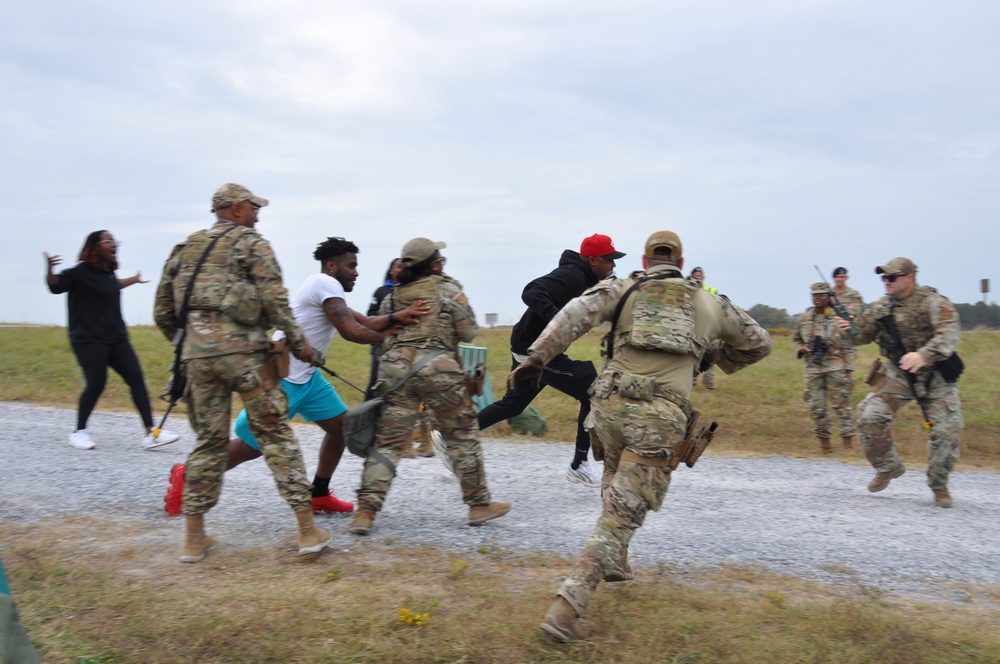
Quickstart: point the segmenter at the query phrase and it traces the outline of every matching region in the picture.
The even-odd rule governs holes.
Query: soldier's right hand
[[[851,322],[837,315],[834,319],[837,327],[841,332],[846,332],[850,330],[851,326]]]
[[[536,355],[529,355],[527,359],[512,370],[507,378],[507,388],[512,391],[516,389],[516,385],[520,382],[531,381],[534,387],[538,388],[540,384],[544,365],[540,357]]]
[[[316,359],[314,351],[310,343],[306,340],[301,351],[295,352],[293,348],[293,353],[297,359],[311,366],[316,365]]]

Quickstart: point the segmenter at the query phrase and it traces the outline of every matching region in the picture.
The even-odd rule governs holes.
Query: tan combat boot
[[[830,438],[824,438],[820,437],[819,440],[822,454],[831,454],[832,450]]]
[[[555,601],[550,607],[539,627],[558,641],[564,643],[589,639],[592,635],[592,630],[563,597],[557,597]]]
[[[953,504],[952,498],[947,488],[943,488],[939,489],[933,489],[935,504],[942,508],[951,508]]]
[[[868,488],[869,492],[878,492],[883,490],[888,486],[892,479],[895,479],[905,474],[906,468],[901,462],[896,468],[890,471],[882,472],[878,472],[874,479],[869,483]]]
[[[186,516],[186,531],[185,542],[180,558],[180,562],[197,563],[204,559],[210,549],[218,543],[216,538],[204,535],[204,515]]]
[[[851,451],[853,447],[854,441],[854,436],[842,436],[843,449],[846,451]]]
[[[299,543],[298,555],[306,555],[320,552],[330,543],[331,539],[329,532],[315,527],[313,513],[311,507],[306,510],[296,512],[296,516],[298,521],[299,535]]]
[[[473,526],[478,526],[490,520],[501,517],[508,513],[510,507],[510,503],[504,502],[491,502],[489,505],[470,507],[468,521],[468,525]]]
[[[348,527],[348,532],[352,534],[365,536],[369,534],[376,514],[374,510],[367,506],[363,506],[359,503],[353,519]]]
[[[626,561],[623,567],[615,566],[615,568],[609,572],[606,573],[604,579],[607,582],[618,582],[634,580],[635,576],[633,569],[630,564]]]

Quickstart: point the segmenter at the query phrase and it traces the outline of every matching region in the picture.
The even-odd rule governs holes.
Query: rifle
[[[816,335],[808,346],[809,350],[809,363],[818,365],[822,364],[826,352],[829,348],[828,344],[820,335]],[[803,351],[799,351],[796,357],[800,359],[807,354]]]
[[[823,273],[817,265],[813,266],[819,274],[824,284],[826,284],[830,292],[830,305],[838,316],[850,322],[851,326],[848,333],[852,336],[858,333],[859,331],[854,322],[854,316],[850,314],[846,308],[840,302],[833,287],[827,282]]]
[[[329,368],[322,363],[318,363],[314,365],[321,369],[327,373],[331,376],[337,378],[364,395],[365,391],[357,387]]]
[[[684,462],[689,468],[693,467],[713,439],[718,423],[714,421],[707,427],[703,426],[693,435],[699,416],[698,411],[693,411],[689,420],[687,429],[688,435],[677,446],[667,465],[671,470],[675,470],[680,463]]]
[[[878,343],[885,355],[905,376],[911,391],[920,408],[924,420],[923,427],[927,430],[932,430],[932,425],[924,403],[917,391],[917,380],[914,374],[901,368],[900,363],[901,359],[907,352],[905,347],[900,337],[892,312],[896,303],[890,303],[890,313],[876,321],[890,337],[892,343],[885,343],[880,336]]]

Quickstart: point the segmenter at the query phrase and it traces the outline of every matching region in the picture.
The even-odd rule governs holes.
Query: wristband
[[[393,313],[389,313],[389,322],[392,324],[398,324],[398,319],[396,319]]]

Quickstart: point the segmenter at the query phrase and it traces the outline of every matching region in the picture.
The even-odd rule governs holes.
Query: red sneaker
[[[185,464],[179,463],[173,466],[170,474],[169,485],[164,501],[165,505],[164,508],[169,516],[180,516],[183,512],[182,498],[183,494],[185,473]]]
[[[353,504],[347,501],[340,500],[333,495],[332,490],[325,496],[312,498],[312,505],[313,513],[348,513],[353,512],[354,508]]]

